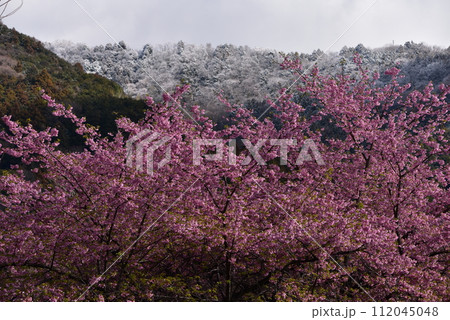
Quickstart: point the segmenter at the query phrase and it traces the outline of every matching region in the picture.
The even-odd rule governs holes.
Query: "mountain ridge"
[[[450,47],[446,49],[428,46],[422,43],[407,42],[403,45],[394,45],[373,49],[369,49],[360,44],[355,47],[344,47],[338,52],[325,53],[319,49],[310,54],[300,53],[286,53],[265,49],[252,49],[247,46],[236,46],[229,44],[215,46],[186,44],[182,41],[175,44],[157,45],[146,44],[141,50],[130,49],[122,40],[119,44],[110,44],[91,47],[86,45],[67,42],[46,43],[46,47],[65,59],[73,63],[80,63],[87,72],[100,74],[120,84],[126,94],[137,98],[149,95],[157,99],[163,94],[159,85],[169,92],[177,85],[187,83],[193,87],[187,100],[191,104],[197,104],[205,108],[211,114],[219,113],[223,106],[217,100],[217,95],[220,91],[233,103],[241,103],[246,104],[251,101],[263,102],[267,96],[276,96],[280,88],[290,85],[296,79],[291,73],[281,69],[280,65],[286,55],[301,60],[305,70],[316,62],[321,71],[328,74],[351,73],[356,72],[357,67],[353,62],[353,56],[356,51],[363,58],[363,65],[371,71],[378,71],[381,75],[379,85],[389,82],[390,77],[384,75],[384,71],[394,66],[402,69],[400,83],[411,83],[414,89],[423,88],[431,80],[436,84],[445,83],[450,85]]]
[[[134,118],[142,116],[142,112],[146,107],[144,102],[127,97],[120,85],[99,75],[86,73],[80,64],[71,64],[45,48],[39,40],[8,28],[5,24],[0,24],[0,116],[11,115],[13,120],[19,121],[23,124],[29,123],[40,130],[50,127],[55,127],[59,130],[63,147],[69,148],[79,143],[79,138],[74,132],[73,127],[70,122],[53,116],[45,101],[41,97],[42,88],[53,98],[67,106],[72,106],[77,115],[86,117],[88,122],[93,125],[99,126],[104,133],[115,129],[115,115],[124,115]]]

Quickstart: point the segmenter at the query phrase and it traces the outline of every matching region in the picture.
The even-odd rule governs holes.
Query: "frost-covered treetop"
[[[268,96],[277,95],[280,88],[289,85],[296,77],[279,66],[286,54],[275,50],[249,48],[248,46],[238,46],[227,44],[214,47],[210,44],[202,45],[187,44],[182,41],[173,44],[153,45],[148,44],[139,50],[134,50],[122,41],[118,44],[108,44],[91,47],[66,41],[59,41],[46,44],[47,48],[72,63],[80,63],[88,73],[97,73],[119,83],[130,96],[140,98],[147,96],[160,97],[163,89],[169,91],[179,84],[191,84],[190,102],[204,106],[211,113],[216,113],[221,106],[216,97],[219,91],[233,103],[264,100]],[[301,61],[306,71],[310,65],[317,64],[322,72],[333,75],[342,73],[351,74],[358,70],[352,60],[354,52],[359,53],[366,68],[384,74],[385,70],[394,66],[400,68],[404,77],[400,82],[409,83],[416,88],[423,88],[431,80],[435,83],[450,83],[450,48],[444,49],[406,41],[404,45],[392,45],[374,49],[369,49],[360,44],[355,47],[344,47],[338,52],[325,53],[318,49],[309,54],[288,53],[289,56],[297,56]],[[388,82],[388,76],[381,76],[380,85]]]

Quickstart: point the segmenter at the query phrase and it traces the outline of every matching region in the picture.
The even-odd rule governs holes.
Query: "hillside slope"
[[[42,43],[35,39],[20,33],[13,29],[9,29],[6,25],[0,24],[0,116],[11,114],[14,120],[18,120],[22,123],[30,123],[38,129],[43,129],[49,126],[54,126],[59,129],[63,147],[69,148],[78,144],[78,138],[70,124],[53,116],[40,95],[40,90],[43,89],[59,102],[72,106],[76,114],[86,117],[89,123],[100,126],[103,133],[115,130],[114,118],[118,115],[124,115],[135,119],[142,116],[142,110],[146,107],[144,102],[128,98],[118,84],[99,75],[86,73],[80,64],[73,65],[45,48]]]
[[[181,41],[176,44],[158,45],[147,45],[138,51],[129,48],[122,42],[118,45],[109,44],[92,47],[65,41],[46,44],[49,49],[71,62],[82,64],[87,72],[100,74],[119,83],[127,94],[136,97],[150,95],[157,99],[162,95],[158,83],[166,90],[171,90],[180,83],[189,83],[192,87],[189,103],[195,103],[207,109],[210,115],[220,113],[223,106],[217,99],[217,93],[222,92],[232,103],[245,103],[248,107],[262,103],[266,96],[276,97],[281,86],[289,86],[296,77],[279,67],[286,54],[272,50],[254,49],[244,46],[222,45],[214,48],[209,45],[203,46],[186,44]],[[310,54],[289,53],[290,56],[297,56],[306,69],[316,62],[321,72],[331,74],[355,72],[357,68],[353,62],[353,56],[356,51],[361,55],[365,67],[372,71],[378,71],[382,76],[379,84],[387,83],[391,77],[384,75],[384,71],[394,66],[401,68],[404,78],[399,81],[411,83],[413,88],[423,88],[431,80],[436,84],[443,83],[450,84],[450,49],[437,48],[411,42],[407,42],[403,45],[391,46],[375,49],[368,49],[361,44],[353,48],[344,47],[338,52],[324,53],[318,49]]]

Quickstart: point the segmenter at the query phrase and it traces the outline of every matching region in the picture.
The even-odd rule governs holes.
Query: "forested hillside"
[[[67,148],[79,144],[80,138],[74,133],[73,126],[70,122],[55,118],[41,97],[40,91],[43,89],[55,99],[73,107],[77,115],[86,117],[90,124],[100,126],[103,133],[115,130],[114,119],[121,114],[133,118],[140,117],[145,106],[144,102],[128,98],[118,84],[99,75],[86,73],[80,64],[73,65],[46,49],[40,41],[20,33],[13,29],[9,29],[6,25],[0,24],[0,117],[4,115],[12,115],[12,120],[18,120],[23,124],[30,123],[36,128],[42,130],[51,125],[59,129],[62,146]]]
[[[386,84],[390,78],[383,71],[395,66],[402,69],[400,83],[411,83],[413,89],[423,88],[431,81],[436,84],[450,83],[450,47],[445,49],[409,42],[402,45],[394,45],[376,49],[368,49],[361,44],[353,48],[344,47],[338,52],[327,53],[317,50],[310,54],[284,53],[273,50],[253,49],[245,46],[223,45],[214,48],[210,45],[201,46],[186,44],[181,41],[177,44],[157,45],[147,45],[137,51],[130,48],[123,42],[118,45],[107,44],[91,48],[85,45],[68,42],[58,42],[45,45],[51,50],[72,63],[80,63],[87,72],[100,74],[120,84],[126,93],[134,97],[141,97],[149,95],[157,99],[162,95],[161,87],[170,92],[178,84],[190,83],[191,87],[190,93],[187,97],[189,103],[196,103],[208,110],[210,115],[220,114],[224,107],[217,99],[217,93],[222,92],[232,103],[243,103],[252,108],[263,102],[266,96],[276,96],[281,87],[290,85],[295,78],[290,72],[281,69],[280,65],[285,55],[299,58],[305,69],[316,63],[324,74],[348,74],[355,73],[357,68],[352,59],[355,51],[361,55],[364,67],[380,73],[379,85]]]

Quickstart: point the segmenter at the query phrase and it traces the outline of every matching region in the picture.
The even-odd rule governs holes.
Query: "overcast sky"
[[[341,34],[345,32],[341,39],[332,46],[331,51],[339,51],[344,45],[354,46],[360,43],[372,48],[392,43],[401,44],[407,41],[422,42],[447,48],[450,44],[450,0],[379,0],[371,7],[373,0],[159,0],[25,0],[22,9],[12,16],[3,20],[5,24],[42,41],[67,40],[94,45],[114,42],[107,33],[117,40],[123,40],[129,45],[137,49],[147,43],[154,44],[183,41],[187,43],[203,44],[210,43],[214,45],[229,43],[237,45],[246,45],[256,48],[266,48],[309,53],[318,48],[325,50],[333,44]],[[77,1],[104,29],[100,28],[76,3]],[[21,0],[12,0],[18,4]]]

